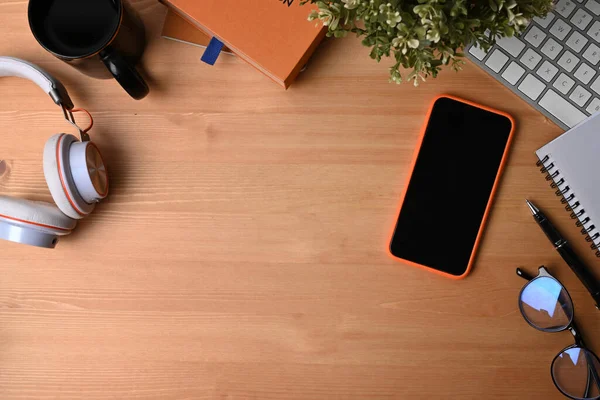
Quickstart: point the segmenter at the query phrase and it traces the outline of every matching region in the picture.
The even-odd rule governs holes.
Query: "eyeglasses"
[[[534,278],[518,268],[516,273],[521,277],[529,281],[522,289],[519,296],[519,308],[524,318],[530,326],[544,332],[558,332],[569,330],[575,338],[575,344],[565,348],[553,359],[551,366],[551,373],[554,384],[562,394],[572,399],[579,400],[600,399],[600,361],[596,355],[586,347],[577,327],[574,321],[574,307],[570,296],[564,286],[556,279],[542,266],[539,270],[538,276]]]

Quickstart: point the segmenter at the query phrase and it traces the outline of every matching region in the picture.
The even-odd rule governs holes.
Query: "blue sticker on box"
[[[207,47],[201,59],[204,62],[210,65],[214,65],[220,54],[225,44],[219,40],[215,37],[213,37]]]

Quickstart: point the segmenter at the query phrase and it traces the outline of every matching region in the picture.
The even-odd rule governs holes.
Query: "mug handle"
[[[104,64],[114,77],[130,96],[137,100],[141,100],[149,94],[149,87],[137,70],[117,52],[111,49],[107,49],[100,54],[100,57]]]

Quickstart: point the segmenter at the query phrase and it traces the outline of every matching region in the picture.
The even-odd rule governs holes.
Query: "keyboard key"
[[[469,52],[471,54],[479,60],[483,60],[487,54],[487,53],[477,45],[474,45],[470,47]]]
[[[576,6],[574,2],[569,0],[559,0],[555,7],[555,10],[564,17],[566,18],[572,13]]]
[[[585,5],[586,8],[596,15],[600,15],[600,3],[594,0],[588,0]]]
[[[545,38],[546,36],[547,35],[536,26],[532,26],[531,28],[525,36],[525,40],[535,47],[539,47],[539,46]]]
[[[575,73],[574,76],[582,82],[587,85],[596,73],[594,69],[585,63],[581,63],[581,64]]]
[[[561,96],[551,89],[549,89],[539,101],[539,105],[565,124],[571,128],[586,118],[586,115],[584,114]]]
[[[573,91],[569,97],[572,101],[576,103],[578,106],[583,107],[587,102],[591,96],[591,93],[586,90],[581,86],[578,85]]]
[[[550,82],[553,78],[558,72],[558,68],[549,62],[548,61],[544,61],[540,68],[537,70],[536,74],[546,81],[546,82]]]
[[[547,28],[550,24],[553,19],[554,19],[555,15],[551,12],[549,12],[545,18],[535,17],[533,19],[535,22],[544,28]]]
[[[563,94],[567,94],[569,91],[573,86],[575,82],[569,77],[565,74],[563,73],[562,72],[554,83],[553,86],[557,89]]]
[[[513,61],[506,69],[502,74],[502,77],[507,81],[513,85],[515,85],[525,72],[525,69],[520,66],[515,62]]]
[[[598,77],[591,86],[591,89],[595,91],[596,93],[600,94],[600,77]]]
[[[587,33],[588,35],[589,36],[597,42],[600,42],[600,23],[599,21],[595,21]]]
[[[542,53],[552,60],[554,60],[562,50],[563,46],[556,42],[554,39],[550,38],[546,42],[542,48]]]
[[[574,31],[571,35],[566,42],[567,46],[568,46],[576,52],[579,53],[583,48],[588,41],[588,39],[586,38],[578,32]]]
[[[564,21],[559,18],[558,17],[556,21],[553,25],[550,30],[550,34],[551,33],[560,40],[564,39],[571,29],[571,27]],[[534,27],[533,26],[531,30],[533,30]]]
[[[514,37],[504,37],[496,41],[496,44],[505,50],[514,57],[517,57],[525,47],[525,45],[522,41],[517,38],[513,36]]]
[[[594,98],[590,103],[586,109],[586,113],[587,111],[590,115],[600,111],[600,99],[596,98]]]
[[[496,48],[488,58],[484,65],[488,66],[492,70],[497,73],[501,70],[508,60],[509,58],[503,52]]]
[[[600,48],[594,44],[592,43],[586,50],[583,55],[584,58],[594,65],[596,65],[600,60]]]
[[[592,18],[585,10],[581,8],[577,10],[573,16],[570,21],[578,28],[582,30],[583,30],[588,26],[592,19]]]
[[[536,100],[545,88],[545,84],[540,81],[532,75],[528,74],[518,87],[518,89],[526,95],[533,100]]]
[[[579,58],[578,58],[573,54],[569,51],[568,50],[563,53],[563,54],[558,61],[558,65],[564,68],[567,72],[571,72],[574,68],[579,62]]]
[[[520,61],[528,68],[532,70],[536,67],[539,62],[541,61],[542,57],[532,49],[527,49],[527,50],[521,58]]]

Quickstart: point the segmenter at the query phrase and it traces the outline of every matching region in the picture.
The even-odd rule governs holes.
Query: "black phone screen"
[[[412,174],[404,198],[390,245],[390,252],[396,257],[453,275],[460,276],[466,272],[473,252],[484,216],[512,132],[512,122],[508,117],[446,97],[441,97],[434,103]]]

